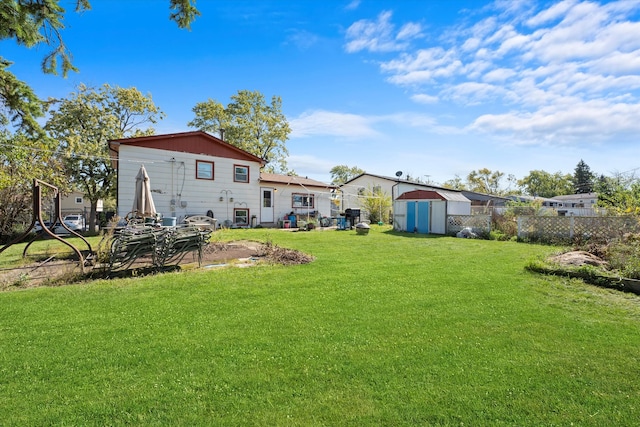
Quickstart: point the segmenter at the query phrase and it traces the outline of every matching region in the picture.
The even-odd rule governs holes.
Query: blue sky
[[[168,116],[155,127],[158,133],[188,131],[194,105],[212,98],[226,105],[238,90],[259,90],[268,99],[275,94],[282,98],[283,110],[293,130],[287,143],[290,165],[299,175],[330,182],[330,169],[337,165],[357,166],[373,174],[394,176],[397,170],[438,184],[484,167],[523,179],[531,170],[571,173],[582,158],[595,173],[608,175],[640,169],[640,0],[604,1],[462,0],[440,1],[325,0],[321,1],[246,0],[199,0],[197,6],[202,14],[187,32],[168,20],[168,0],[92,0],[92,11],[68,15],[63,36],[80,71],[65,78],[41,74],[40,62],[47,51],[46,46],[28,50],[8,41],[0,42],[0,54],[15,63],[10,69],[42,98],[67,96],[77,84],[134,86],[151,97]],[[73,1],[63,0],[62,5],[72,10]]]

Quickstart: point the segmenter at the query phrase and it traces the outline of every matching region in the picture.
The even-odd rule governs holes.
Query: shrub
[[[640,279],[640,235],[635,234],[625,236],[621,239],[607,245],[604,251],[604,258],[608,261],[612,268],[618,270],[624,278]]]

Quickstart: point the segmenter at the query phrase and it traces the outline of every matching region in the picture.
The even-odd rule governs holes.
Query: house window
[[[234,209],[234,223],[238,225],[249,225],[249,210],[247,209]]]
[[[272,206],[272,191],[270,190],[263,190],[263,206],[261,207],[267,208],[271,208]]]
[[[81,197],[75,197],[75,203],[78,204],[83,204],[83,198]]]
[[[214,162],[196,160],[196,179],[213,180],[214,178]]]
[[[292,208],[314,208],[314,194],[298,194],[294,193],[292,196]]]
[[[237,182],[241,182],[248,183],[249,181],[249,167],[247,166],[235,165],[234,168],[234,181]]]

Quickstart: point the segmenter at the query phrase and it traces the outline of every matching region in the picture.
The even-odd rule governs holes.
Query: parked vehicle
[[[78,232],[85,230],[85,221],[83,215],[72,214],[74,215],[68,215],[63,218],[63,221],[66,226],[73,231]],[[60,228],[64,231],[66,231],[61,226]]]
[[[32,228],[32,232],[36,233],[41,232],[43,227],[42,226],[39,221],[36,221],[33,230]],[[49,228],[51,227],[51,223],[49,221],[45,221],[44,223],[44,227]]]

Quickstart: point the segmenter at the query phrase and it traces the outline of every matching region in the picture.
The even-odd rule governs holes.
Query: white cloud
[[[335,166],[337,161],[335,160],[330,161],[313,155],[296,155],[294,154],[287,157],[287,166],[296,171],[301,171],[302,169],[307,176],[313,179],[317,179],[321,181],[328,181],[327,179],[328,171]]]
[[[470,25],[459,25],[442,32],[443,36],[424,37],[420,28],[422,45],[413,51],[407,50],[380,64],[380,69],[389,83],[409,88],[411,101],[429,105],[450,102],[463,107],[485,105],[497,113],[478,116],[466,130],[508,136],[513,141],[539,142],[552,141],[575,142],[587,140],[615,140],[614,135],[626,136],[639,130],[640,94],[640,0],[623,0],[604,2],[585,0],[564,0],[550,5],[541,1],[496,0],[489,6],[474,12],[480,19]],[[363,37],[348,40],[360,40],[371,52],[386,45],[383,41],[394,44],[390,12],[384,12],[375,23],[361,20],[349,29]],[[365,22],[370,32],[364,32]]]
[[[518,73],[512,69],[504,68],[498,68],[487,72],[483,77],[483,81],[487,82],[497,83],[504,82]]]
[[[386,72],[393,75],[389,78],[390,82],[402,85],[411,85],[419,83],[426,83],[438,78],[453,76],[462,65],[454,51],[446,51],[440,48],[427,49],[420,50],[414,55],[405,54],[394,60],[381,64],[381,69]]]
[[[586,64],[594,73],[601,73],[609,75],[617,75],[640,74],[640,49],[630,52],[623,52],[615,51],[603,57],[595,59],[592,61]]]
[[[377,131],[372,126],[372,120],[366,117],[354,114],[339,113],[320,110],[307,112],[289,121],[292,130],[291,137],[306,137],[316,135],[326,135],[349,138],[372,137],[378,135]]]
[[[532,27],[536,27],[545,24],[549,22],[560,18],[568,12],[577,2],[576,0],[566,0],[558,3],[540,12],[528,20],[526,24]]]
[[[314,34],[307,31],[299,30],[294,30],[287,38],[286,43],[295,45],[299,49],[304,51],[310,48],[317,43],[319,39],[317,35]]]
[[[433,104],[437,102],[438,102],[439,97],[421,93],[419,94],[415,94],[411,96],[411,99],[415,102],[422,104]]]
[[[640,132],[640,121],[636,120],[640,112],[640,105],[620,103],[612,104],[599,100],[595,100],[576,105],[566,109],[551,107],[542,108],[532,113],[515,111],[503,114],[489,114],[478,117],[470,126],[470,130],[502,135],[515,144],[563,144],[584,142],[586,138],[591,141],[600,140],[605,140],[614,132],[620,136],[630,137]]]
[[[465,82],[451,87],[443,93],[447,98],[466,105],[477,105],[491,98],[498,98],[505,92],[504,88],[487,83],[473,82]]]
[[[410,40],[421,36],[422,28],[421,24],[413,23],[406,23],[400,30],[396,36],[396,40]]]
[[[389,122],[402,127],[408,127],[416,129],[422,128],[423,129],[431,129],[436,125],[436,121],[432,116],[407,112],[402,112],[394,114],[375,117],[376,122]]]
[[[388,52],[405,50],[409,45],[410,41],[421,36],[421,24],[411,23],[404,24],[396,34],[395,27],[390,21],[393,12],[385,11],[379,14],[377,21],[373,21],[364,19],[354,23],[347,29],[346,34],[347,42],[345,46],[345,50],[350,53],[366,50],[373,52]]]
[[[352,140],[365,139],[372,143],[375,139],[380,140],[381,137],[389,137],[376,130],[376,126],[390,125],[399,129],[413,129],[417,131],[432,131],[440,133],[451,133],[452,130],[439,125],[434,117],[430,115],[411,112],[401,112],[384,115],[373,115],[369,116],[317,110],[317,111],[306,112],[297,118],[288,121],[292,129],[291,138],[300,138],[318,136],[328,136]],[[427,99],[428,95],[418,98],[423,101]]]
[[[471,51],[475,51],[480,45],[481,41],[480,39],[475,37],[471,37],[466,40],[461,46],[461,50],[466,52]]]
[[[356,10],[359,6],[361,2],[360,0],[353,0],[345,6],[345,9],[348,10]]]

